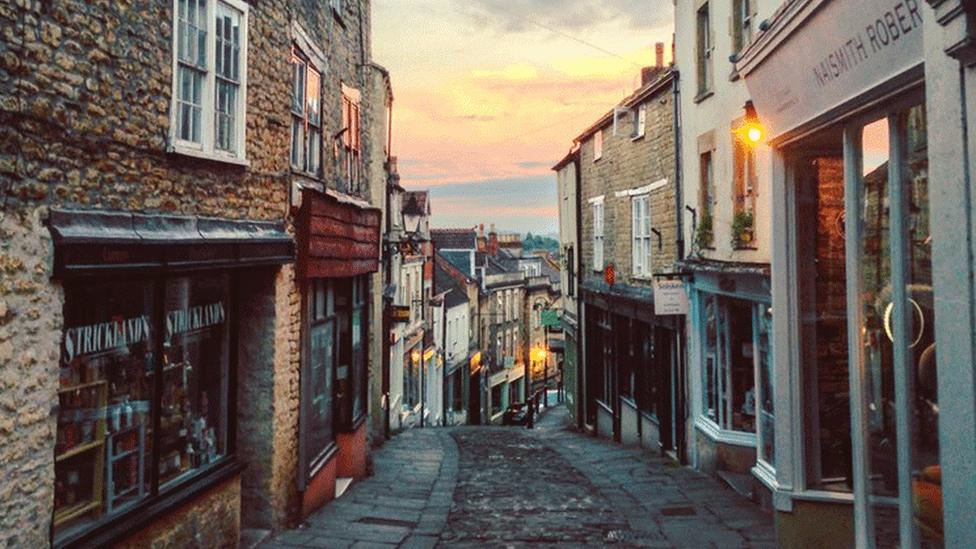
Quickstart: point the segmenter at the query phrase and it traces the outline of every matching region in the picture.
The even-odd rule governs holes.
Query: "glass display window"
[[[229,333],[227,322],[228,282],[226,275],[184,277],[167,280],[165,288],[166,311],[162,355],[162,392],[160,405],[159,476],[161,486],[176,482],[217,461],[226,451]]]
[[[161,491],[196,476],[228,454],[227,437],[228,410],[230,313],[228,274],[165,279],[87,280],[65,282],[64,330],[62,339],[55,460],[53,536],[55,544],[74,539],[147,501]]]
[[[702,359],[703,415],[723,430],[755,433],[757,420],[757,402],[756,387],[758,362],[756,350],[761,341],[757,340],[755,303],[748,301],[699,291],[701,306],[701,317],[703,324]]]
[[[324,279],[316,279],[309,282],[309,358],[307,362],[307,374],[303,383],[303,400],[305,408],[306,424],[303,429],[305,444],[306,466],[309,473],[318,467],[334,441],[333,418],[333,389],[336,354],[336,309],[334,289],[331,281]]]

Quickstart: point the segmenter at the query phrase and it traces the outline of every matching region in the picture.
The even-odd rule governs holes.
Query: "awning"
[[[53,209],[47,221],[55,244],[54,276],[60,278],[99,275],[109,272],[130,271],[188,270],[206,268],[226,268],[282,264],[294,261],[294,243],[280,222],[243,221],[187,216],[155,215],[107,211]]]
[[[379,268],[381,210],[351,199],[343,200],[341,196],[304,188],[301,209],[298,219],[299,276],[303,278],[348,277],[376,272]]]

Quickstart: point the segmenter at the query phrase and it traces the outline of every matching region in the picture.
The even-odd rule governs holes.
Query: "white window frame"
[[[652,239],[650,205],[650,194],[644,194],[632,197],[632,273],[635,278],[646,278],[652,276]]]
[[[605,265],[604,250],[604,202],[603,199],[591,202],[593,221],[593,267],[594,271],[602,271]]]
[[[646,126],[646,104],[640,104],[634,111],[634,126],[632,135],[632,139],[635,140],[639,139],[645,136]]]
[[[246,155],[246,124],[249,10],[249,5],[241,0],[209,0],[206,5],[206,70],[201,97],[201,143],[179,139],[177,125],[178,70],[179,10],[179,0],[172,0],[171,76],[170,123],[168,151],[189,156],[241,165],[249,165]],[[239,94],[235,107],[235,138],[238,150],[233,153],[217,149],[215,145],[216,135],[215,121],[216,103],[216,12],[218,4],[223,4],[241,13],[240,76]]]

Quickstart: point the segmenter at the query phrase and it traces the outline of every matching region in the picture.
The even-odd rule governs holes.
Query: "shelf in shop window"
[[[97,386],[105,384],[107,380],[98,380],[71,386],[59,388],[58,393],[61,394],[73,392],[79,390]]]
[[[56,462],[59,462],[96,448],[100,447],[104,444],[104,440],[100,439],[82,445],[76,446],[56,456]]]
[[[100,507],[102,502],[87,500],[76,504],[64,509],[55,512],[54,521],[55,526],[83,515]]]
[[[133,455],[139,452],[139,448],[137,446],[136,448],[112,455],[111,460],[113,463],[118,461],[122,459]]]

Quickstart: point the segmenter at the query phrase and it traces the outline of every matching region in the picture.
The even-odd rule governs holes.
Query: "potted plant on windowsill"
[[[696,249],[700,253],[702,250],[711,248],[713,241],[713,227],[711,215],[704,215],[697,227],[694,241]]]
[[[731,244],[734,249],[740,249],[750,246],[753,241],[754,233],[754,217],[752,212],[743,210],[735,213],[731,226]]]

